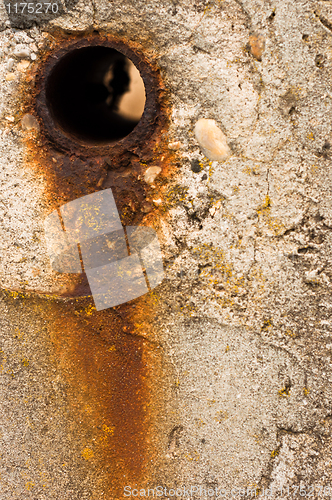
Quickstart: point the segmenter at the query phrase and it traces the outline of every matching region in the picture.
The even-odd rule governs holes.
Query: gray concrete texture
[[[0,257],[1,313],[0,500],[123,499],[125,484],[132,488],[200,486],[204,488],[252,488],[260,498],[271,487],[271,498],[304,498],[329,498],[328,488],[332,481],[331,462],[332,344],[331,321],[332,255],[331,132],[332,108],[332,9],[329,1],[283,0],[182,0],[128,1],[80,0],[71,11],[47,24],[23,30],[10,28],[3,6],[0,37],[1,65]],[[94,399],[89,390],[95,359],[103,360],[103,349],[113,349],[88,329],[95,312],[78,299],[53,298],[63,284],[63,276],[51,270],[42,225],[49,212],[45,176],[30,168],[26,153],[27,136],[42,149],[49,146],[39,138],[38,128],[22,127],[20,111],[21,83],[32,66],[38,68],[40,52],[53,49],[55,28],[71,36],[98,30],[134,44],[158,67],[169,99],[171,116],[166,138],[176,160],[172,176],[162,188],[164,215],[158,219],[157,227],[167,275],[154,297],[155,318],[135,336],[125,335],[118,342],[145,346],[145,378],[149,393],[146,453],[140,473],[122,471],[121,450],[100,462],[98,458],[103,435],[116,436],[118,424],[102,420],[99,427],[88,427]],[[214,120],[228,141],[229,153],[223,161],[210,161],[204,142],[199,145],[193,129],[201,118]],[[77,334],[75,350],[65,327],[69,317],[81,322],[84,335],[92,334],[89,345],[90,366],[81,362],[80,346],[86,341]],[[76,417],[75,410],[86,405],[85,418]],[[204,498],[196,490],[191,498]],[[126,350],[121,361],[126,364]]]

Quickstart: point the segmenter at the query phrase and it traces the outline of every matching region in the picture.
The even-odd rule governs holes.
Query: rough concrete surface
[[[0,500],[116,499],[125,497],[123,487],[203,487],[203,494],[195,489],[191,498],[204,498],[204,489],[226,489],[225,498],[231,498],[231,488],[251,488],[257,497],[330,499],[331,473],[332,336],[331,329],[332,232],[331,151],[332,8],[329,1],[283,0],[213,0],[95,1],[81,0],[65,15],[43,25],[22,29],[12,28],[2,7],[0,42],[0,123],[1,127],[0,198],[0,247],[1,319]],[[158,192],[158,214],[141,219],[149,225],[154,216],[163,251],[166,278],[146,303],[151,315],[134,323],[144,325],[133,334],[112,330],[111,337],[100,336],[93,320],[97,313],[84,300],[56,296],[66,279],[49,266],[42,223],[50,211],[46,173],[32,168],[31,143],[44,152],[54,148],[37,129],[25,129],[21,124],[31,68],[37,72],[43,57],[57,47],[58,35],[87,37],[93,30],[134,44],[158,70],[168,100],[169,124],[163,136],[171,153],[172,175],[158,174],[162,187]],[[204,155],[194,133],[195,123],[202,118],[214,121],[226,137],[231,155],[224,161],[212,161]],[[125,403],[121,400],[123,377],[142,372],[143,385],[130,392],[132,413],[122,418]],[[129,434],[125,432],[137,412],[135,398],[141,398],[146,417]],[[141,368],[128,364],[133,343],[136,354],[142,348]],[[140,435],[137,451],[122,457],[121,438],[126,448]],[[146,169],[160,165],[152,157],[142,167],[142,183]],[[124,316],[122,310],[111,311],[106,322]],[[122,355],[114,361],[103,353],[114,349]],[[112,406],[113,390],[121,411]],[[108,376],[93,387],[101,372]],[[101,413],[106,417],[95,424]],[[113,451],[112,439],[118,439]]]

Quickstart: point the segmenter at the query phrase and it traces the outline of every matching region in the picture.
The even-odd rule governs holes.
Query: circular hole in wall
[[[111,47],[103,45],[94,45],[77,48],[66,53],[54,64],[46,79],[45,90],[46,101],[54,126],[59,128],[66,134],[79,141],[96,145],[117,142],[130,134],[138,124],[143,114],[146,98],[145,86],[139,71],[131,60],[119,51]]]

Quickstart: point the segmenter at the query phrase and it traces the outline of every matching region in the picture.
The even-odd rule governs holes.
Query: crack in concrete
[[[332,23],[318,12],[319,11],[314,11],[315,16],[316,16],[322,25],[326,28],[331,32],[332,32]]]

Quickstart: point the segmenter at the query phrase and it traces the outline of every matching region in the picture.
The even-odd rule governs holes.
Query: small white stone
[[[5,80],[8,81],[13,81],[16,77],[15,73],[7,73],[5,77]]]
[[[318,270],[316,269],[317,270],[308,271],[304,273],[305,275],[305,282],[308,283],[312,283],[317,284],[319,281]]]
[[[6,116],[6,118],[5,116],[6,120],[11,121],[9,122],[14,122],[15,120],[16,119],[12,116]]]
[[[163,202],[162,201],[159,197],[159,199],[154,199],[152,200],[153,202],[154,203],[158,205],[159,205]]]
[[[39,130],[39,124],[37,120],[33,115],[29,114],[25,114],[22,119],[21,122],[22,129],[27,130]]]
[[[17,70],[21,72],[23,72],[29,67],[30,63],[28,60],[24,60],[20,61],[17,65]]]
[[[210,208],[209,211],[210,215],[213,217],[218,210],[220,209],[221,205],[221,201],[218,201],[215,205]]]
[[[32,59],[33,61],[37,59],[37,55],[34,53],[32,53],[30,57],[31,57],[31,61]]]
[[[13,55],[19,58],[26,58],[30,57],[30,51],[29,47],[23,44],[20,44],[16,45],[13,51]]]
[[[13,68],[15,61],[13,58],[9,58],[6,65],[6,69],[9,71],[11,71]]]
[[[183,145],[181,142],[177,141],[178,142],[172,142],[168,144],[168,148],[171,150],[176,150],[180,149]]]
[[[151,184],[152,184],[155,179],[159,174],[161,172],[161,168],[159,167],[149,167],[146,171],[144,175],[144,179],[146,183]]]
[[[214,119],[201,119],[197,121],[194,131],[196,138],[199,144],[201,149],[207,158],[212,161],[222,161],[226,159],[230,154],[230,149],[227,144],[227,139],[225,135],[219,128],[216,123]]]

